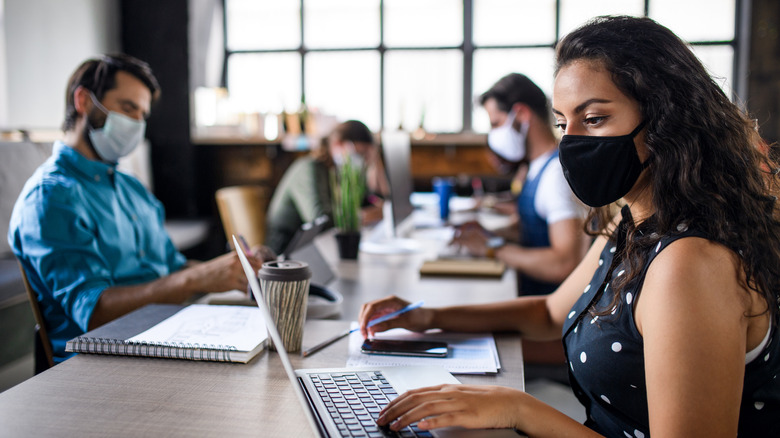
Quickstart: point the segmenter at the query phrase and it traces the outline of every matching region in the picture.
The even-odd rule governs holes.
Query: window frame
[[[386,128],[385,111],[385,56],[388,51],[445,50],[461,50],[463,57],[463,66],[462,127],[460,132],[473,132],[473,122],[472,113],[475,95],[473,88],[473,61],[475,49],[516,49],[549,48],[554,49],[561,37],[560,30],[561,0],[555,0],[555,41],[550,44],[474,45],[473,37],[474,0],[461,0],[463,4],[463,42],[455,46],[395,47],[389,48],[385,45],[384,26],[385,0],[379,0],[379,43],[376,47],[308,48],[304,45],[305,37],[305,22],[304,4],[306,0],[300,0],[300,45],[294,49],[230,50],[228,46],[228,30],[227,3],[231,0],[221,0],[222,7],[223,41],[224,54],[222,67],[221,86],[227,87],[229,57],[235,54],[297,53],[301,58],[301,96],[304,96],[306,77],[306,54],[314,52],[339,52],[372,51],[378,52],[380,61],[379,72],[379,112],[381,129]],[[751,0],[735,0],[734,36],[731,40],[690,41],[691,46],[729,46],[733,49],[732,72],[732,100],[736,100],[739,96],[747,97],[747,73],[749,58],[749,33],[751,6]],[[652,0],[643,0],[643,15],[648,16]]]

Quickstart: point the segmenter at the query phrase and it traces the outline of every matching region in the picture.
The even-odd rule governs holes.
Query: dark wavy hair
[[[613,280],[613,300],[609,308],[616,304],[621,290],[636,280],[646,262],[649,251],[662,236],[677,233],[677,225],[684,223],[733,251],[739,258],[747,286],[764,297],[771,315],[777,316],[780,287],[780,212],[776,201],[778,190],[777,164],[770,158],[767,145],[761,141],[754,123],[738,106],[731,102],[687,45],[671,31],[650,19],[624,16],[597,17],[566,36],[557,46],[555,73],[571,63],[580,60],[592,62],[608,71],[617,87],[625,94],[638,102],[643,120],[647,121],[646,142],[649,153],[648,178],[643,178],[647,190],[651,190],[655,213],[648,223],[653,232],[637,233],[634,225],[629,225],[627,243],[621,256],[627,259],[626,275]],[[593,235],[606,235],[612,239],[608,207],[591,210],[587,231]]]

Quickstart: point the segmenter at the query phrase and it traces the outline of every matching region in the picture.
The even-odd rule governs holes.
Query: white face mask
[[[363,168],[366,164],[364,157],[355,150],[354,144],[350,141],[351,142],[346,142],[345,147],[343,153],[334,154],[333,159],[336,165],[340,168],[347,161],[347,157],[349,157],[351,164],[353,168]]]
[[[109,111],[98,101],[94,95],[90,91],[90,95],[96,107],[108,115],[103,127],[98,129],[90,127],[89,137],[95,150],[101,159],[107,162],[116,163],[118,159],[129,154],[137,147],[144,137],[146,125],[145,120],[137,120],[113,111]]]
[[[522,122],[520,133],[513,128],[513,123],[517,114],[513,111],[509,113],[505,122],[502,126],[492,129],[488,135],[488,144],[492,151],[508,161],[515,162],[519,162],[525,157],[526,147],[526,138],[529,127],[529,121]]]

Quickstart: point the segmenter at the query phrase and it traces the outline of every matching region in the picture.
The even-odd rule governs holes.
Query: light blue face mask
[[[115,163],[121,158],[131,153],[139,144],[143,139],[145,133],[146,123],[144,120],[137,120],[119,113],[107,110],[96,98],[90,91],[90,95],[95,106],[105,113],[107,116],[104,127],[97,129],[90,127],[89,137],[95,150],[101,159],[106,162]]]

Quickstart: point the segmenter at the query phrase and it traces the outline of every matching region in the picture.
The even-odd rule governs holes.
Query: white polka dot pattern
[[[575,311],[571,311],[568,316],[568,319],[570,319],[574,316],[576,312]]]
[[[586,293],[590,290],[591,286],[589,283],[584,290],[583,294],[584,293]]]
[[[622,349],[622,344],[619,342],[614,342],[611,347],[614,352],[620,352]]]
[[[585,363],[587,360],[587,356],[586,352],[583,351],[580,355],[580,359],[582,363]]]
[[[630,305],[631,304],[633,300],[633,296],[631,292],[630,292],[626,294],[626,303]]]
[[[610,248],[609,252],[614,254],[616,250],[616,247],[611,247],[613,248]]]
[[[611,402],[605,395],[601,395],[600,398],[609,404],[611,404]]]
[[[634,436],[637,438],[643,438],[646,436],[641,431],[637,430],[634,431]]]
[[[757,400],[754,404],[755,409],[757,410],[761,410],[764,406],[764,402],[758,401]]]

